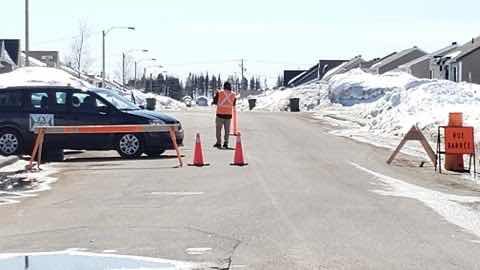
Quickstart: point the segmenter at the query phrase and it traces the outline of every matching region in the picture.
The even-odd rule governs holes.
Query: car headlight
[[[155,120],[150,120],[150,121],[149,123],[153,125],[160,125],[165,124],[164,121],[157,119],[153,119]]]

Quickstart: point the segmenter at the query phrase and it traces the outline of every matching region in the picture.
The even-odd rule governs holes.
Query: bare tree
[[[72,41],[70,48],[70,53],[67,57],[67,61],[72,68],[78,72],[78,77],[80,77],[82,71],[87,71],[93,63],[93,59],[90,54],[89,41],[91,36],[91,32],[87,23],[85,20],[80,20],[78,30],[78,34]]]
[[[125,58],[125,63],[123,63],[123,59],[119,59],[121,60],[116,64],[117,67],[114,72],[114,77],[117,81],[122,82],[123,78],[123,70],[124,68],[125,76],[125,83],[128,85],[129,80],[133,79],[134,75],[134,68],[135,58],[130,55],[126,55]],[[137,70],[137,78],[139,75],[141,70]]]

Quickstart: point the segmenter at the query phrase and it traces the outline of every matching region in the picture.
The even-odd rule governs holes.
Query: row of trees
[[[144,88],[147,92],[151,92],[156,94],[168,96],[176,99],[180,99],[186,95],[194,97],[203,96],[213,96],[216,91],[222,88],[224,82],[221,77],[221,75],[198,74],[190,73],[183,83],[179,78],[172,76],[168,76],[161,73],[154,77],[150,78],[144,76],[136,81],[132,79],[128,81],[128,86],[132,88]],[[239,79],[231,76],[227,80],[232,83],[234,89],[240,92],[240,94],[247,93],[249,94],[256,91],[260,91],[262,87],[259,78],[252,77],[250,80],[244,79],[242,85]]]

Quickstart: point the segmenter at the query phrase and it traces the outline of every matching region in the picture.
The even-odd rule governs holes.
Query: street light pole
[[[135,30],[135,27],[112,27],[106,31],[104,30],[102,30],[102,87],[105,87],[106,71],[106,58],[105,47],[106,47],[105,43],[106,35],[111,31],[115,29],[122,29]]]
[[[106,72],[106,68],[105,64],[106,60],[105,51],[105,41],[106,33],[104,29],[102,32],[102,87],[105,87]]]
[[[25,64],[26,66],[30,66],[30,62],[29,55],[30,55],[29,50],[29,0],[25,0]]]
[[[122,53],[122,86],[125,87],[125,60],[126,56],[125,53]]]

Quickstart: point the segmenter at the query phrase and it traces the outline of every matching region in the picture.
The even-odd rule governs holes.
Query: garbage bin
[[[290,101],[290,111],[293,112],[300,112],[300,99],[298,98],[291,98]]]
[[[249,110],[253,110],[256,106],[256,99],[248,99],[249,109]]]
[[[154,98],[147,98],[146,101],[146,109],[149,110],[154,111],[156,107],[156,99]]]

